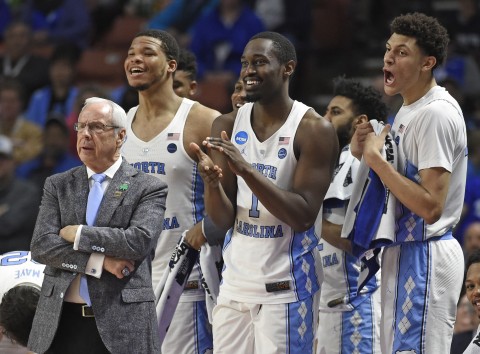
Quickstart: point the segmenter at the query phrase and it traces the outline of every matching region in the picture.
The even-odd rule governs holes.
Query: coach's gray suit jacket
[[[82,166],[48,178],[45,183],[42,201],[31,245],[32,259],[46,265],[41,294],[28,344],[29,349],[41,354],[50,347],[58,326],[65,292],[78,273],[84,273],[90,254],[94,252],[135,261],[135,271],[128,277],[119,279],[104,269],[100,279],[87,275],[90,296],[97,326],[103,342],[111,353],[159,353],[158,332],[151,277],[151,262],[158,237],[162,229],[167,186],[156,178],[136,170],[124,160],[108,186],[98,211],[95,227],[86,226],[86,208],[89,189],[86,167]],[[73,245],[59,237],[59,230],[65,226],[83,224],[78,251],[73,250]]]

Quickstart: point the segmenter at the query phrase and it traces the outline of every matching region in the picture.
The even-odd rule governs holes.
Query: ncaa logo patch
[[[172,143],[167,146],[167,151],[170,153],[175,153],[177,150],[177,145],[174,143]]]
[[[240,145],[241,145],[245,144],[248,140],[248,136],[247,132],[243,131],[239,131],[235,136],[235,142]]]
[[[278,153],[278,157],[281,159],[284,159],[287,155],[287,150],[284,148],[280,148],[282,149],[279,149]]]

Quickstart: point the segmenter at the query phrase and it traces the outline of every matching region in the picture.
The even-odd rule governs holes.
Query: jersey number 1
[[[258,209],[258,199],[252,192],[252,205],[250,210],[249,211],[249,217],[258,218],[260,213]]]

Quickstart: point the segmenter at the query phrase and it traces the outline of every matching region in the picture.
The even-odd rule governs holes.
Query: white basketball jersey
[[[418,171],[428,168],[442,167],[451,172],[450,182],[443,212],[439,220],[432,225],[428,225],[421,219],[398,202],[396,211],[398,224],[397,241],[422,241],[437,236],[441,236],[454,227],[458,221],[463,207],[467,164],[467,150],[466,129],[462,111],[455,99],[442,87],[436,85],[424,96],[413,104],[401,107],[395,118],[392,128],[392,134],[398,147],[398,171],[413,181],[420,182]]]
[[[223,281],[220,292],[223,296],[239,302],[273,304],[294,302],[312,296],[319,288],[317,273],[317,250],[318,239],[313,227],[308,231],[297,233],[288,225],[271,214],[256,197],[242,178],[238,177],[237,206],[237,213],[234,226],[227,234],[224,247],[224,262]],[[294,152],[293,144],[298,125],[305,114],[310,108],[299,102],[295,101],[287,120],[272,136],[262,142],[258,140],[251,126],[251,114],[254,103],[247,103],[238,110],[232,133],[232,141],[246,161],[278,187],[287,190],[291,190],[297,162]]]
[[[184,148],[184,129],[187,118],[194,101],[184,98],[182,103],[172,121],[162,132],[148,142],[143,141],[137,137],[131,128],[138,106],[130,109],[127,116],[128,120],[127,137],[122,149],[122,154],[131,165],[140,170],[158,178],[168,184],[168,190],[163,228],[156,247],[155,256],[152,263],[152,281],[155,288],[167,266],[173,251],[183,232],[202,220],[204,216],[204,188],[203,181],[197,171],[197,164],[187,153]],[[181,300],[189,300],[193,301],[204,299],[204,292],[199,281],[200,277],[198,263],[192,272]]]
[[[12,251],[7,253],[0,255],[0,300],[7,291],[16,286],[23,285],[27,285],[35,287],[40,290],[42,285],[44,275],[43,273],[45,266],[36,262],[31,259],[31,255],[29,251]]]
[[[357,284],[360,271],[361,264],[360,260],[336,247],[321,238],[318,248],[321,256],[324,279],[323,278],[320,300],[320,309],[327,312],[348,311],[352,310],[357,304],[362,302],[367,298],[358,296],[358,299],[349,298],[349,303],[330,308],[327,304],[332,300],[351,295],[353,291],[356,295]],[[334,224],[342,225],[344,222],[347,206],[352,193],[353,182],[357,177],[357,173],[360,162],[351,154],[349,145],[343,148],[339,159],[339,163],[334,173],[333,179],[327,192],[323,205],[322,211],[324,219]],[[365,286],[361,294],[372,292],[377,288],[377,281],[374,279]]]

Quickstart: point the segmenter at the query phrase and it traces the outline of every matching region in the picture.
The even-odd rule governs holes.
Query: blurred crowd
[[[81,164],[76,153],[74,125],[85,98],[94,96],[110,98],[127,110],[138,104],[137,94],[126,83],[123,65],[131,39],[141,29],[154,28],[167,30],[174,35],[181,47],[193,53],[196,59],[197,69],[195,75],[199,86],[194,99],[223,113],[231,110],[230,97],[240,70],[240,56],[250,37],[261,31],[270,30],[284,34],[295,44],[301,68],[296,74],[291,84],[292,97],[308,103],[322,113],[330,97],[332,78],[341,75],[358,78],[383,90],[382,60],[390,21],[397,14],[418,11],[437,17],[449,32],[451,40],[447,62],[435,72],[438,84],[446,87],[461,105],[468,129],[469,164],[463,216],[454,233],[467,255],[480,246],[480,0],[411,0],[394,3],[386,0],[81,0],[0,0],[0,254],[17,249],[28,250],[45,177]],[[460,300],[452,353],[461,352],[463,335],[469,340],[478,323],[470,304],[463,296]],[[400,97],[385,97],[392,119],[402,103]]]

